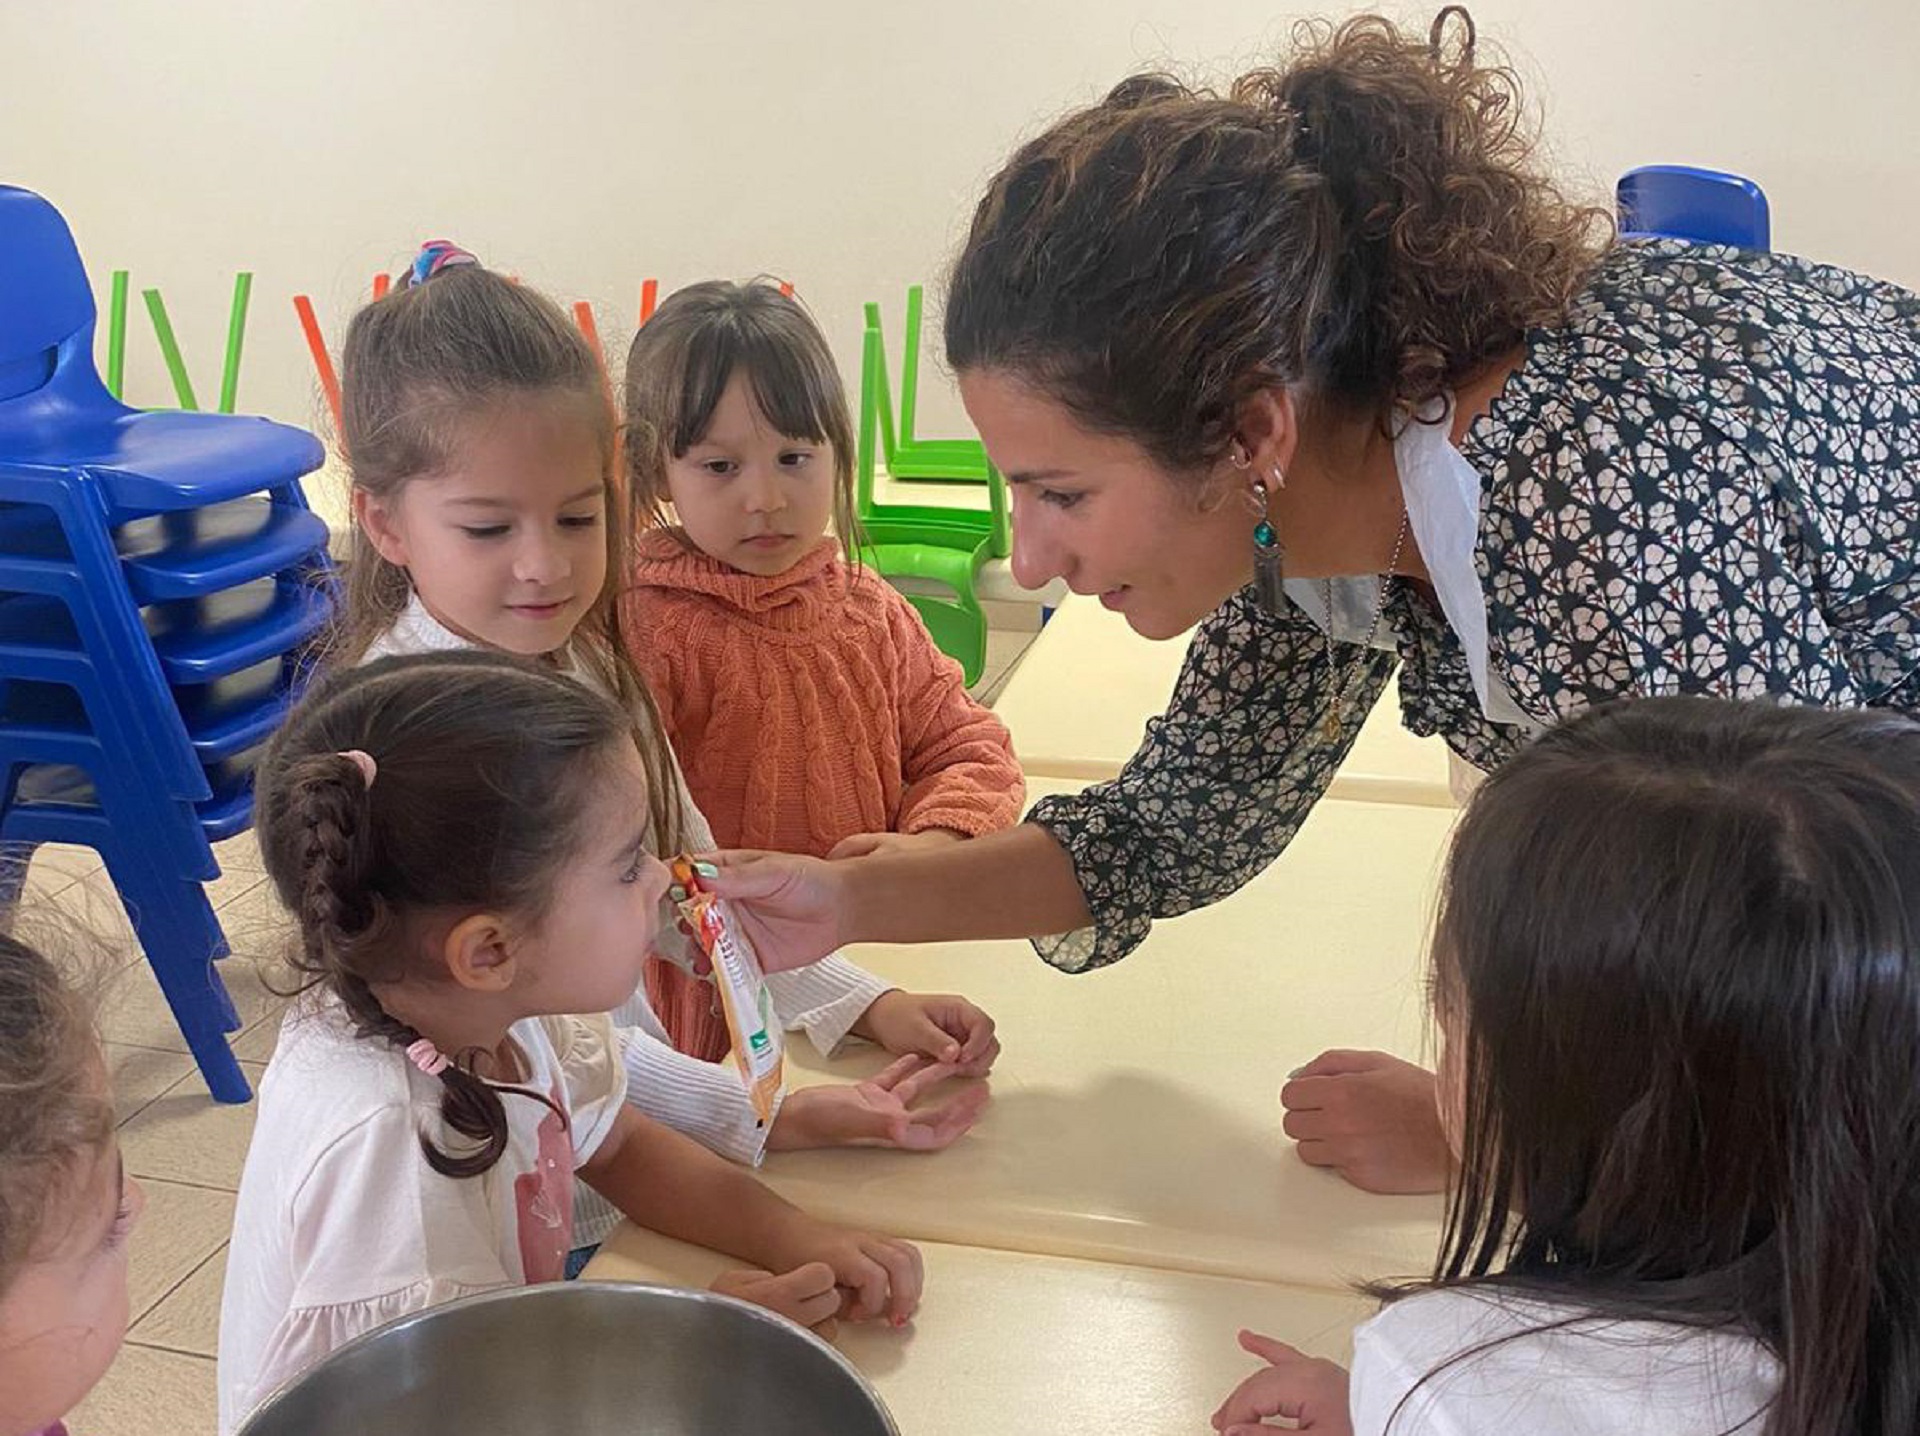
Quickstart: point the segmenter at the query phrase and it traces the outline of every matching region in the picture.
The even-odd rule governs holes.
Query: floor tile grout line
[[[128,1325],[127,1342],[135,1343],[134,1329],[142,1322],[153,1315],[163,1303],[177,1293],[191,1280],[209,1265],[223,1256],[230,1249],[231,1241],[230,1237],[221,1241],[215,1250],[180,1278],[160,1297],[136,1317],[131,1318]],[[158,1349],[179,1350],[156,1343],[138,1343],[153,1345]],[[193,1355],[203,1355],[203,1353],[181,1351],[180,1354]]]
[[[144,1183],[157,1183],[172,1187],[179,1187],[204,1192],[211,1192],[229,1196],[237,1196],[237,1188],[211,1186],[204,1182],[184,1179],[171,1176],[140,1176],[136,1173],[136,1177]]]
[[[151,1341],[137,1340],[130,1336],[125,1339],[124,1345],[186,1358],[198,1362],[202,1362],[211,1367],[216,1365],[216,1358],[202,1353]]]
[[[129,1167],[127,1172],[141,1183],[163,1183],[168,1185],[231,1196],[237,1196],[237,1186],[217,1186],[202,1180],[192,1180],[173,1175],[164,1175],[140,1172]]]

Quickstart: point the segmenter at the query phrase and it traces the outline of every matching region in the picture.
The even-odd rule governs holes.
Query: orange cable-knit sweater
[[[938,651],[912,607],[876,573],[847,565],[833,539],[823,539],[786,572],[769,578],[745,574],[685,544],[673,530],[643,533],[623,618],[632,655],[654,694],[692,794],[722,846],[783,850],[823,856],[839,841],[857,833],[946,829],[973,836],[1011,826],[1019,816],[1025,787],[1005,726],[967,694],[958,664]],[[706,984],[690,982],[668,963],[650,963],[647,991],[681,1050],[717,1061],[728,1041]]]

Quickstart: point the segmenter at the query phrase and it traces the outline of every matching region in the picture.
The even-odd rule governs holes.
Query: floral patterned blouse
[[[1525,360],[1459,446],[1483,480],[1477,568],[1487,602],[1490,661],[1522,712],[1543,726],[1614,698],[1682,694],[1920,710],[1920,296],[1885,283],[1790,257],[1660,241],[1618,245],[1603,261],[1563,326],[1531,332]],[[1069,852],[1096,924],[1034,944],[1053,965],[1076,972],[1116,962],[1141,942],[1153,922],[1224,898],[1278,857],[1325,789],[1396,667],[1404,725],[1488,771],[1515,753],[1526,735],[1483,714],[1457,638],[1435,605],[1411,584],[1391,580],[1384,616],[1398,652],[1337,646],[1340,671],[1355,657],[1361,666],[1332,737],[1322,723],[1335,694],[1321,628],[1295,607],[1270,617],[1243,590],[1198,628],[1166,715],[1149,722],[1141,748],[1114,780],[1036,804],[1029,815]]]

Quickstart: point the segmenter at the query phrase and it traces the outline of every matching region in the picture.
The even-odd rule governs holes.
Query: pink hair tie
[[[420,1038],[409,1045],[405,1050],[407,1058],[421,1071],[429,1077],[441,1076],[451,1065],[450,1059],[439,1051],[431,1041],[425,1038]]]
[[[377,774],[377,764],[374,758],[363,750],[344,750],[337,755],[353,763],[359,770],[363,778],[364,786],[370,789],[374,782]]]

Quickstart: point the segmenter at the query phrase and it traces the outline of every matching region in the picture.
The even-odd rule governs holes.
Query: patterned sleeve
[[[1063,971],[1078,972],[1114,963],[1140,944],[1155,917],[1171,916],[1220,900],[1276,859],[1329,784],[1398,661],[1392,653],[1336,643],[1331,664],[1322,632],[1297,608],[1269,617],[1244,589],[1208,618],[1196,632],[1167,712],[1149,722],[1143,744],[1117,777],[1076,794],[1044,799],[1028,815],[1067,849],[1096,923],[1088,929],[1034,941],[1040,956]],[[1359,661],[1337,731],[1328,737],[1321,726],[1335,690],[1334,667],[1343,678],[1356,655]]]

